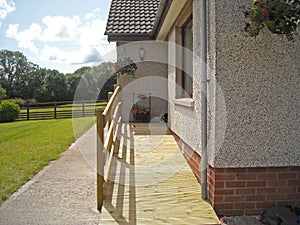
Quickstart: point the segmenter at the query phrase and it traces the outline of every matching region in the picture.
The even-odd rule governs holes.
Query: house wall
[[[242,32],[244,15],[237,9],[248,1],[215,1],[215,7],[209,11],[215,14],[215,37],[217,54],[215,76],[224,96],[226,107],[226,117],[227,123],[224,138],[212,165],[216,167],[273,167],[300,166],[300,125],[299,106],[300,84],[299,80],[300,70],[300,41],[298,36],[295,42],[289,42],[281,35],[271,34],[267,29],[256,38],[251,38]],[[217,107],[214,121],[218,122],[217,117],[221,112]]]
[[[176,89],[180,89],[180,87],[175,87],[179,84],[176,84],[176,76],[177,70],[183,68],[179,64],[176,51],[179,51],[180,46],[177,41],[178,37],[178,33],[177,29],[179,29],[175,20],[175,23],[168,34],[167,41],[169,43],[168,54],[168,85],[169,107],[169,120],[168,125],[173,132],[179,136],[184,142],[188,143],[191,147],[197,151],[199,151],[201,144],[201,138],[200,119],[201,115],[200,110],[201,104],[200,82],[199,63],[200,65],[199,55],[194,55],[193,78],[193,99],[187,99],[193,101],[193,106],[189,107],[184,104],[180,104],[176,101],[177,97]],[[194,53],[199,52],[199,40],[194,38],[193,43],[194,49],[195,47]],[[194,16],[193,21],[193,26],[196,27],[199,23]],[[186,14],[184,7],[181,13],[182,15]],[[184,99],[181,100],[185,101]]]
[[[300,42],[298,37],[295,42],[289,42],[282,36],[272,34],[266,30],[254,39],[242,32],[244,16],[238,7],[252,3],[246,0],[232,1],[213,1],[208,2],[208,95],[209,125],[208,155],[209,159],[208,178],[209,199],[218,214],[229,215],[259,214],[264,209],[271,206],[291,204],[296,205],[300,204],[300,138],[299,134],[300,122],[298,97],[300,93],[299,79],[300,67]],[[176,70],[173,65],[176,61],[176,54],[174,46],[169,44],[169,83],[168,87],[170,104],[169,109],[170,118],[169,125],[171,129],[176,135],[179,144],[188,162],[199,182],[201,178],[200,166],[201,158],[199,150],[201,146],[200,119],[200,61],[194,61],[194,107],[186,107],[174,104]],[[193,1],[194,45],[194,53],[200,52],[200,16],[199,1]],[[170,30],[167,40],[171,43],[176,43],[176,26]]]
[[[144,93],[147,97],[150,93],[151,99],[151,110],[150,114],[152,120],[159,120],[163,114],[167,113],[168,109],[167,74],[167,46],[158,42],[130,42],[128,43],[118,43],[117,48],[117,52],[118,58],[122,59],[125,57],[130,57],[137,65],[137,69],[134,78],[126,76],[118,78],[118,84],[122,89],[121,96],[123,104],[122,105],[122,117],[123,121],[133,121],[131,110],[133,104],[137,103],[139,104],[137,96]],[[141,48],[145,49],[145,55],[143,61],[139,57],[139,49]],[[141,105],[148,105],[148,100],[146,99]]]
[[[242,30],[243,26],[244,16],[239,7],[247,3],[246,1],[209,1],[208,10],[209,18],[208,33],[208,74],[209,78],[208,89],[209,125],[209,141],[208,151],[210,164],[215,167],[255,167],[300,166],[300,141],[299,132],[300,122],[298,97],[300,93],[299,79],[300,63],[300,42],[298,37],[295,42],[288,42],[283,36],[272,34],[266,30],[255,38],[248,37]],[[176,68],[172,65],[176,62],[176,53],[172,44],[169,48],[169,83],[168,87],[170,104],[169,108],[170,120],[169,127],[198,153],[201,145],[200,140],[200,101],[200,64],[199,60],[194,60],[194,94],[193,98],[195,106],[190,108],[175,104],[174,99],[176,98],[175,87]],[[194,1],[193,5],[194,41],[194,52],[197,56],[200,51],[200,28],[199,1]],[[168,34],[168,42],[176,44],[176,23]]]

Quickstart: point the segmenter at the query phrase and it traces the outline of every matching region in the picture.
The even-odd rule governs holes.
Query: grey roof
[[[125,38],[130,36],[132,38],[136,37],[140,37],[149,38],[154,36],[156,26],[157,26],[159,16],[161,13],[160,6],[161,0],[112,0],[106,29],[105,34],[109,36],[109,40],[115,40]]]

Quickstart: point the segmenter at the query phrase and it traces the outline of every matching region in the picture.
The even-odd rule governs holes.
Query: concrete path
[[[93,127],[64,153],[61,156],[58,160],[53,161],[9,198],[0,208],[0,225],[82,225],[86,224],[89,225],[98,224],[99,220],[99,214],[96,208],[96,184],[95,173],[90,164],[94,164],[93,149],[95,142],[95,127]],[[82,153],[78,150],[80,146],[84,146],[85,153],[85,157],[82,157]],[[90,159],[88,164],[85,158]]]

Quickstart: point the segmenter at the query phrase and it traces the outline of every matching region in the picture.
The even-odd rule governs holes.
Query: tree
[[[51,101],[62,101],[67,100],[68,96],[67,94],[68,86],[66,76],[58,71],[57,70],[43,69],[43,72],[45,77],[43,83],[36,96],[37,100],[42,102]]]
[[[73,95],[73,97],[77,100],[96,100],[98,95],[99,89],[97,85],[97,80],[95,74],[91,72],[91,68],[87,67],[82,67],[74,72],[74,74],[70,75],[68,75],[68,79],[69,89],[70,87],[69,93]]]
[[[67,97],[67,91],[68,87],[66,78],[64,74],[60,73],[56,70],[49,70],[49,71],[45,78],[45,82],[44,85],[47,90],[48,98],[49,96],[52,101],[62,101],[66,99]]]
[[[38,65],[29,62],[28,65],[29,66],[26,72],[26,75],[25,73],[17,77],[14,87],[15,89],[15,97],[19,97],[25,99],[31,99],[36,97],[36,94],[40,89],[43,83],[45,77],[45,73],[40,69]]]
[[[6,90],[3,88],[2,87],[0,84],[0,100],[4,99],[6,96]]]
[[[20,52],[16,51],[0,50],[0,82],[5,90],[8,98],[14,98],[18,97],[26,99],[34,98],[36,90],[39,90],[42,84],[44,78],[42,72],[41,74],[39,66],[33,63],[29,62],[25,56]]]
[[[67,97],[69,101],[73,100],[74,96],[80,81],[82,76],[78,74],[74,73],[76,74],[67,74],[66,76],[68,87],[68,92]]]
[[[118,83],[117,82],[117,78],[116,74],[113,73],[112,67],[113,63],[109,62],[104,62],[98,66],[92,68],[91,70],[91,74],[95,74],[94,75],[97,81],[97,87],[99,88],[98,99],[100,100],[107,99],[108,93],[114,90],[114,84]]]

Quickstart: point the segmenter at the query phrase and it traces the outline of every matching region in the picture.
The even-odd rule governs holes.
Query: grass
[[[67,149],[75,140],[74,136],[79,137],[95,123],[95,117],[85,117],[81,118],[76,118],[76,129],[74,133],[72,124],[72,119],[46,120],[38,121],[22,121],[11,123],[4,123],[0,124],[0,204],[35,174],[38,172],[52,160],[59,158],[60,153]]]

